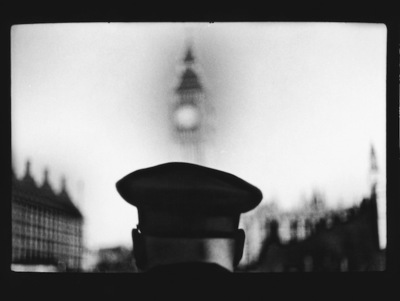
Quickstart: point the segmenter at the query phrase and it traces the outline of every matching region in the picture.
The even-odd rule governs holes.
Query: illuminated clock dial
[[[198,110],[194,105],[186,104],[181,106],[176,110],[175,115],[175,121],[179,129],[190,130],[194,130],[199,125],[200,121],[200,115]]]

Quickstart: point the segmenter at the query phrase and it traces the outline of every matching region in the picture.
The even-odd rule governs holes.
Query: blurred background
[[[12,271],[89,272],[138,272],[132,255],[131,229],[137,225],[137,211],[119,196],[115,188],[116,181],[134,170],[172,161],[192,162],[232,173],[262,189],[264,199],[258,208],[241,216],[241,225],[247,236],[244,255],[236,272],[337,271],[385,270],[386,230],[386,27],[381,24],[346,23],[273,23],[82,23],[14,25],[11,32],[12,204]]]

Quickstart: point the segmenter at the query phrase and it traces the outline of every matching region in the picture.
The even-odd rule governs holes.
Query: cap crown
[[[229,173],[206,167],[194,164],[181,162],[172,162],[134,171],[117,182],[116,187],[121,196],[129,203],[135,206],[140,210],[167,211],[173,213],[183,212],[187,213],[191,212],[222,215],[237,214],[249,211],[258,205],[262,199],[262,193],[258,188],[239,178]]]

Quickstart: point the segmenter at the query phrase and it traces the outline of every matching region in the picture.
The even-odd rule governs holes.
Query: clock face
[[[179,129],[189,130],[193,130],[199,125],[200,121],[200,115],[198,110],[195,106],[188,104],[182,106],[177,109],[174,116],[175,120],[176,123]]]

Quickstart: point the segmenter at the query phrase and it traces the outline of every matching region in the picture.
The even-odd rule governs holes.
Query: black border
[[[293,293],[298,296],[330,296],[335,297],[367,295],[371,291],[381,294],[389,293],[396,288],[392,284],[399,275],[399,240],[400,236],[399,215],[399,169],[400,165],[399,144],[399,37],[400,17],[394,15],[397,8],[370,7],[370,11],[365,12],[366,4],[350,11],[348,7],[322,3],[318,6],[305,7],[303,2],[294,6],[285,2],[281,10],[272,10],[269,4],[256,7],[252,10],[231,4],[216,12],[214,6],[199,2],[184,3],[173,8],[169,2],[166,8],[153,3],[151,8],[147,10],[133,4],[126,8],[113,3],[96,3],[86,6],[55,1],[47,6],[32,2],[28,4],[19,2],[2,10],[5,15],[2,19],[2,63],[4,94],[1,104],[2,140],[10,143],[2,147],[3,173],[1,189],[2,200],[1,221],[2,247],[6,254],[2,256],[3,286],[16,296],[41,296],[48,295],[70,297],[78,297],[83,294],[94,297],[114,297],[125,294],[132,299],[140,292],[150,295],[180,295],[184,290],[193,288],[191,295],[209,294],[213,290],[221,291],[227,296],[234,292],[236,297],[247,300],[252,294],[263,293],[262,297],[277,298]],[[144,274],[93,274],[89,273],[67,274],[17,273],[10,272],[11,238],[10,232],[11,218],[10,210],[11,188],[11,130],[10,29],[13,24],[70,22],[169,22],[190,21],[207,22],[230,21],[235,22],[246,21],[263,22],[268,21],[321,22],[352,22],[385,23],[388,29],[387,88],[387,221],[388,230],[387,251],[387,272],[324,274],[315,273],[305,274],[234,274],[223,279],[219,276],[188,275],[165,277],[157,277]],[[245,289],[245,293],[236,295],[236,291]],[[316,288],[326,289],[321,294]]]

